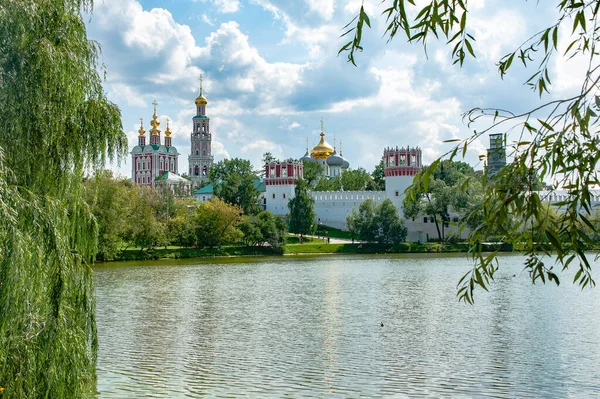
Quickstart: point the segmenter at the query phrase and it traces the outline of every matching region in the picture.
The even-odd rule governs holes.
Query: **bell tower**
[[[208,180],[209,172],[212,167],[214,158],[211,152],[211,148],[212,136],[210,130],[210,119],[206,115],[206,111],[207,99],[203,96],[202,79],[202,75],[200,75],[200,88],[199,95],[195,100],[196,114],[193,118],[193,127],[191,135],[191,152],[188,158],[189,164],[189,174],[193,182],[193,186],[199,186],[202,181]]]

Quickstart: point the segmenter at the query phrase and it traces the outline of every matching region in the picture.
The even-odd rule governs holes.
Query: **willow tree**
[[[95,252],[97,228],[93,217],[81,196],[83,171],[90,171],[104,164],[107,154],[123,153],[126,145],[118,108],[105,98],[97,69],[98,45],[88,40],[82,14],[90,11],[92,4],[90,0],[3,0],[0,7],[0,181],[0,383],[4,398],[32,398],[36,397],[73,398],[92,396],[95,390],[95,368],[97,347],[91,262]]]
[[[504,77],[514,65],[521,64],[532,71],[525,83],[543,99],[551,89],[551,69],[558,59],[565,61],[575,58],[584,61],[586,67],[581,75],[581,87],[574,96],[543,102],[533,109],[517,114],[505,110],[490,108],[474,108],[463,115],[470,127],[477,128],[472,135],[456,142],[456,146],[447,154],[451,159],[465,154],[469,145],[488,133],[505,132],[504,141],[511,140],[507,153],[510,163],[494,176],[483,174],[484,191],[482,209],[469,220],[482,220],[469,234],[475,261],[473,268],[459,281],[458,294],[461,300],[472,303],[475,286],[487,288],[498,267],[494,254],[482,255],[480,243],[496,233],[505,240],[523,247],[527,257],[525,267],[533,281],[553,281],[559,285],[559,273],[553,266],[554,260],[547,262],[545,256],[555,253],[561,270],[574,269],[572,280],[582,287],[594,285],[591,264],[585,251],[595,244],[592,240],[597,228],[592,219],[592,188],[600,184],[598,169],[600,137],[598,131],[600,124],[600,63],[598,58],[600,41],[600,1],[557,0],[550,3],[555,11],[542,29],[521,43],[516,43],[513,50],[497,61],[499,76]],[[386,36],[390,40],[398,35],[424,46],[431,40],[445,40],[455,64],[461,67],[468,57],[476,57],[473,45],[475,39],[467,0],[434,0],[417,2],[413,0],[383,0],[381,4]],[[358,14],[347,26],[342,36],[351,37],[339,51],[347,51],[349,62],[355,64],[355,53],[363,50],[361,44],[365,27],[370,27],[371,21],[362,5]],[[540,179],[553,181],[551,186],[568,190],[568,195],[560,203],[561,213],[550,212],[543,204],[544,198],[534,189]],[[415,185],[427,187],[432,172],[441,161],[437,160],[430,167],[416,178]],[[547,236],[549,245],[542,245],[536,237]],[[549,7],[548,2],[540,2],[537,7]],[[561,42],[567,43],[565,50],[558,48]],[[408,196],[414,200],[415,189]]]

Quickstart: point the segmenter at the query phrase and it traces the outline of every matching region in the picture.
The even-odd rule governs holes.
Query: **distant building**
[[[340,152],[338,155],[335,145],[335,137],[333,147],[325,140],[324,125],[323,119],[321,119],[321,130],[319,143],[314,146],[309,153],[307,139],[307,146],[305,155],[299,160],[314,162],[318,164],[323,168],[323,172],[325,176],[332,178],[340,175],[350,167],[349,161],[343,157],[341,149],[341,141],[340,144]]]
[[[177,175],[178,171],[178,156],[180,155],[177,150],[172,144],[171,132],[169,126],[169,120],[167,117],[167,126],[164,133],[165,133],[164,143],[161,143],[161,130],[158,128],[160,124],[156,111],[157,102],[153,101],[154,112],[152,117],[150,135],[150,143],[146,145],[146,132],[143,125],[143,117],[141,120],[138,138],[138,144],[131,150],[132,160],[132,180],[135,184],[150,187],[156,187],[156,179],[167,174],[167,178],[162,178],[163,181],[172,178],[169,174]],[[189,191],[189,183],[186,191]]]
[[[199,95],[195,100],[196,114],[193,118],[193,129],[191,135],[191,152],[188,158],[189,166],[189,176],[191,177],[194,187],[199,187],[201,183],[208,180],[210,170],[213,164],[214,158],[211,152],[212,135],[210,129],[210,119],[206,114],[207,99],[203,96],[202,81],[202,76],[200,76],[200,91]]]
[[[487,151],[487,160],[488,176],[492,176],[499,172],[506,164],[506,150],[504,140],[504,134],[500,133],[495,134],[489,134],[490,143],[490,147]]]

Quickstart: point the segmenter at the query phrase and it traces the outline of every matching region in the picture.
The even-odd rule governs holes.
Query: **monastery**
[[[211,151],[212,135],[210,128],[210,119],[206,113],[208,102],[203,93],[201,76],[199,94],[194,103],[195,115],[192,119],[192,131],[190,137],[191,152],[188,157],[190,181],[178,175],[178,151],[172,144],[168,118],[163,144],[156,110],[157,102],[153,101],[154,109],[151,125],[149,146],[146,142],[145,131],[142,117],[137,144],[132,150],[132,181],[137,184],[152,187],[167,187],[172,190],[178,189],[184,194],[191,194],[201,203],[213,197],[213,184],[208,184],[201,188],[201,183],[206,182],[214,159]],[[385,191],[312,191],[311,195],[314,201],[314,207],[317,224],[343,229],[347,228],[346,218],[367,199],[372,199],[377,205],[387,198],[391,199],[402,217],[402,205],[405,190],[412,182],[414,176],[422,170],[422,152],[419,147],[401,147],[395,146],[382,149],[385,179]],[[263,208],[279,216],[285,216],[288,212],[288,203],[295,195],[295,182],[303,177],[304,162],[315,162],[322,166],[325,175],[331,178],[341,175],[350,168],[350,162],[343,156],[340,142],[340,152],[326,141],[323,121],[321,121],[320,141],[309,151],[308,146],[304,155],[297,161],[274,161],[264,165],[264,178],[255,180],[255,187],[260,194],[260,203]],[[418,218],[404,221],[408,231],[407,241],[424,241],[438,236],[433,217],[424,215]],[[447,235],[456,231],[455,225],[450,223],[443,226]]]

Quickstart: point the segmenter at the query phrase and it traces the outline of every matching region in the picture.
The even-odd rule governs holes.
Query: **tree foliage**
[[[245,214],[254,214],[260,211],[258,200],[259,193],[255,188],[253,180],[257,177],[252,168],[250,161],[238,158],[228,159],[218,162],[211,167],[209,179],[214,185],[214,195],[231,204],[240,206],[243,210]]]
[[[452,216],[470,220],[468,226],[473,228],[473,221],[481,219],[481,184],[475,177],[476,175],[472,167],[464,162],[460,162],[449,160],[445,160],[436,164],[427,184],[422,183],[413,185],[412,197],[406,197],[403,205],[405,218],[415,218],[423,215],[427,215],[433,218],[440,242],[446,240],[445,230],[451,222]]]
[[[196,238],[198,246],[210,246],[208,247],[220,246],[228,242],[233,242],[238,240],[241,234],[236,227],[241,220],[243,212],[240,206],[230,204],[218,198],[214,198],[201,204],[196,209],[194,215],[194,220],[196,231]]]
[[[332,178],[323,176],[319,179],[314,191],[338,191],[342,190],[347,191],[358,191],[373,190],[375,186],[372,176],[362,168],[360,167],[356,169],[349,169],[338,175]]]
[[[83,193],[85,201],[89,205],[98,225],[98,247],[96,255],[96,259],[101,260],[113,260],[119,253],[123,245],[123,239],[128,224],[129,211],[131,204],[131,193],[133,186],[129,179],[123,179],[115,178],[110,171],[103,170],[98,172],[95,176],[86,180]]]
[[[358,210],[354,209],[352,213],[347,218],[348,229],[361,240],[368,241],[374,241],[383,244],[395,244],[403,242],[406,238],[407,234],[407,230],[403,223],[393,202],[388,198],[378,205],[371,199],[367,199],[361,203]]]
[[[316,162],[312,161],[303,160],[303,177],[306,182],[309,189],[314,190],[317,186],[317,185],[324,174],[324,170],[322,166]]]
[[[476,285],[487,289],[498,267],[494,253],[484,256],[478,244],[499,232],[505,242],[516,243],[525,242],[525,252],[528,258],[525,266],[533,282],[549,280],[559,284],[559,277],[552,263],[544,258],[554,253],[562,271],[575,267],[573,281],[583,287],[595,285],[586,249],[591,245],[596,226],[589,220],[592,214],[591,189],[599,184],[597,163],[600,159],[598,130],[600,109],[600,98],[597,93],[600,74],[598,59],[600,1],[579,2],[574,0],[557,0],[555,17],[544,28],[515,47],[498,61],[499,76],[504,77],[517,61],[533,71],[525,83],[543,99],[552,88],[551,67],[556,58],[585,60],[587,68],[583,74],[580,92],[570,97],[544,102],[535,108],[519,114],[495,108],[475,108],[463,115],[470,127],[486,125],[465,139],[457,141],[455,148],[448,154],[451,159],[465,154],[469,146],[486,133],[504,131],[505,139],[511,139],[506,154],[512,161],[493,177],[483,174],[482,221],[469,235],[475,261],[474,267],[460,281],[458,288],[459,299],[471,303]],[[454,62],[461,67],[468,55],[474,57],[473,43],[475,38],[469,28],[468,2],[459,0],[440,0],[418,3],[411,0],[384,0],[383,14],[386,20],[386,36],[391,40],[399,33],[410,41],[425,44],[433,38],[448,42]],[[561,213],[549,216],[538,192],[531,190],[535,185],[534,175],[543,181],[551,180],[553,188],[568,189],[567,198],[560,203]],[[361,5],[359,13],[348,25],[344,35],[354,37],[342,46],[340,53],[348,50],[348,60],[355,65],[355,51],[362,51],[361,43],[364,25],[371,26],[369,17]],[[415,187],[428,184],[432,172],[425,171],[416,181]],[[546,235],[550,245],[540,245],[532,237]],[[564,51],[559,52],[560,41],[569,43]],[[579,229],[582,224],[591,230]]]
[[[285,244],[285,223],[282,218],[274,215],[270,212],[266,211],[261,211],[258,215],[244,216],[238,227],[243,234],[243,241],[248,246],[259,246],[268,245],[277,251],[281,251]]]
[[[302,234],[312,234],[315,230],[316,226],[315,224],[314,201],[308,191],[308,185],[306,181],[302,179],[296,181],[295,193],[295,197],[288,202],[289,214],[289,230],[291,233]]]
[[[126,143],[118,108],[105,98],[97,68],[98,46],[87,39],[82,13],[92,6],[87,0],[21,1],[6,0],[0,8],[0,108],[3,114],[0,120],[0,383],[4,389],[4,397],[24,398],[45,397],[89,397],[95,392],[95,365],[97,345],[91,263],[96,253],[97,224],[82,196],[84,169],[93,170],[103,165],[107,155],[124,154]]]

